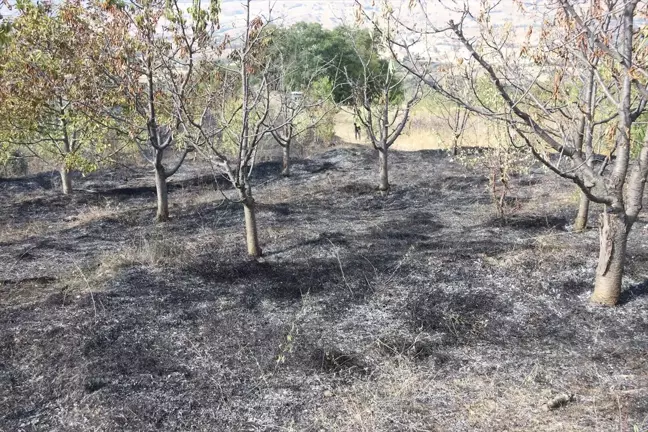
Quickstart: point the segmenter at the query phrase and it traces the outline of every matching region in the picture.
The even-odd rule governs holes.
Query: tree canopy
[[[94,71],[96,64],[92,59],[97,47],[96,31],[83,19],[84,7],[76,2],[65,2],[57,5],[20,2],[16,5],[16,15],[10,24],[3,25],[3,35],[2,56],[0,62],[0,129],[4,146],[18,148],[59,168],[66,188],[67,172],[73,169],[86,171],[94,169],[96,165],[93,155],[100,151],[101,138],[107,131],[106,123],[100,121],[91,114],[103,101],[102,94],[110,89]]]
[[[287,87],[291,90],[298,91],[304,88],[311,79],[311,71],[321,68],[323,76],[328,77],[332,85],[335,102],[343,102],[349,100],[352,95],[352,89],[348,77],[359,81],[365,73],[363,63],[367,64],[371,75],[377,83],[384,82],[384,77],[388,74],[389,62],[379,49],[380,45],[369,30],[341,26],[332,30],[324,29],[320,24],[300,22],[286,28],[278,28],[273,32],[272,49],[278,56],[283,56],[283,63],[292,65],[285,78]],[[371,85],[371,94],[378,93],[378,85]]]

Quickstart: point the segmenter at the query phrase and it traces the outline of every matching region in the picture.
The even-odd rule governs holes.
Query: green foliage
[[[19,1],[16,6],[17,16],[13,19],[3,46],[0,61],[0,138],[6,148],[21,149],[59,167],[89,171],[96,168],[95,150],[101,151],[102,139],[107,129],[99,125],[90,113],[95,105],[102,100],[100,91],[107,86],[96,78],[93,68],[92,56],[96,49],[96,34],[84,18],[85,9],[76,2],[64,2],[54,6],[50,4],[36,4],[26,1]]]
[[[640,152],[643,145],[645,139],[648,126],[648,113],[644,112],[639,117],[635,123],[634,121],[631,131],[631,155],[633,158],[638,156]]]
[[[29,170],[27,159],[19,152],[15,150],[11,151],[7,148],[0,145],[0,175],[5,176],[15,176],[19,177],[27,175]]]
[[[289,65],[286,75],[286,86],[293,91],[303,90],[310,81],[313,71],[320,70],[322,75],[328,77],[332,85],[334,100],[338,102],[348,101],[352,94],[352,87],[347,81],[347,75],[353,81],[361,81],[363,77],[363,62],[367,64],[370,92],[373,96],[376,92],[377,83],[384,79],[389,70],[389,62],[381,58],[377,48],[381,45],[372,36],[370,32],[364,29],[360,30],[342,26],[329,30],[323,28],[320,24],[299,22],[290,27],[276,29],[273,33],[271,51],[275,57],[282,56],[284,64]],[[394,92],[394,98],[403,93],[401,90]]]
[[[333,90],[333,83],[331,79],[327,76],[323,76],[313,81],[313,82],[309,90],[309,95],[312,99],[319,100],[325,99],[329,97]]]
[[[7,19],[5,19],[0,13],[0,49],[2,49],[3,45],[7,44],[9,40],[10,36],[9,35],[11,28],[11,22]]]
[[[319,119],[314,128],[314,136],[315,140],[324,143],[329,143],[333,141],[335,136],[335,116],[337,112],[332,101],[329,100],[316,108],[310,113],[310,117],[314,117]],[[315,100],[322,100],[327,98],[332,94],[333,88],[333,83],[329,77],[325,76],[312,83],[309,96]]]

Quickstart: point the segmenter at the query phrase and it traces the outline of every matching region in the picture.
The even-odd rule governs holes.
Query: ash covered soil
[[[578,197],[572,185],[540,170],[515,179],[511,194],[514,213],[505,226],[494,218],[484,173],[461,166],[438,151],[394,153],[390,159],[393,190],[386,198],[375,192],[376,166],[374,154],[362,148],[341,148],[295,163],[291,179],[278,178],[279,163],[262,163],[256,172],[259,232],[265,257],[258,261],[245,257],[242,208],[214,190],[206,167],[188,163],[171,183],[171,222],[153,225],[155,198],[151,175],[143,169],[104,171],[77,180],[74,196],[60,196],[52,174],[0,182],[0,431],[24,431],[628,431],[648,429],[648,233],[645,216],[637,225],[629,243],[625,290],[619,308],[599,308],[587,303],[594,277],[598,247],[597,229],[578,234],[568,231]],[[544,404],[563,393],[574,397],[555,410],[545,410]],[[599,209],[596,205],[589,224],[595,225]]]

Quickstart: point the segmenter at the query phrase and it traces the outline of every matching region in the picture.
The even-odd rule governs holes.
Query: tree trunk
[[[283,165],[282,174],[285,178],[290,176],[290,143],[289,143],[284,146],[283,147]]]
[[[379,190],[382,192],[386,192],[390,189],[388,174],[388,151],[385,147],[381,150],[379,150],[380,176],[380,183]]]
[[[262,255],[262,251],[259,245],[256,220],[255,207],[255,203],[249,191],[243,194],[245,197],[243,201],[245,221],[246,239],[248,254],[254,257],[259,257]]]
[[[581,191],[580,193],[579,208],[577,216],[575,220],[574,229],[575,232],[582,232],[586,230],[588,221],[589,213],[589,208],[590,202],[586,195]]]
[[[453,139],[453,147],[452,145],[453,151],[453,156],[455,156],[455,158],[458,154],[458,148],[459,136],[457,135],[455,135]]]
[[[600,222],[600,252],[594,291],[590,300],[594,303],[610,306],[616,305],[620,296],[626,251],[627,235],[625,216],[623,212],[611,213],[606,211],[601,215]]]
[[[69,170],[68,171],[67,167],[63,166],[60,170],[60,174],[62,182],[62,186],[63,194],[67,195],[71,193],[72,191],[72,181]]]
[[[168,188],[166,176],[163,168],[159,166],[156,166],[155,177],[156,182],[157,202],[157,207],[156,222],[164,222],[169,219],[168,200]]]

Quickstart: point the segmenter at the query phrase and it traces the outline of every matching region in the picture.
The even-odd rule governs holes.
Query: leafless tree
[[[231,40],[227,38],[200,61],[200,78],[187,88],[189,97],[179,99],[184,138],[190,142],[194,148],[210,162],[215,170],[223,175],[233,186],[237,193],[237,201],[242,204],[244,212],[246,239],[248,254],[256,258],[263,254],[259,243],[256,216],[256,207],[251,180],[258,149],[264,139],[295,121],[296,112],[284,113],[272,109],[273,100],[272,89],[277,87],[279,78],[272,71],[272,62],[267,50],[269,34],[272,27],[259,16],[252,16],[250,9],[251,0],[244,2],[245,12],[245,26],[240,37]],[[226,60],[219,57],[220,52],[230,52]]]
[[[388,151],[402,133],[409,119],[411,110],[422,98],[422,80],[417,77],[412,85],[412,89],[405,89],[408,73],[399,73],[395,70],[398,65],[391,60],[379,59],[375,57],[380,50],[376,48],[369,49],[367,57],[355,45],[355,51],[362,66],[359,76],[352,76],[344,69],[347,84],[353,89],[351,102],[354,114],[360,123],[375,150],[378,152],[380,172],[379,190],[384,193],[390,189],[388,167]],[[403,94],[409,90],[409,97]]]
[[[462,106],[451,102],[448,104],[441,104],[445,113],[444,117],[448,126],[452,132],[452,152],[455,157],[458,153],[458,148],[464,135],[470,115],[470,111],[466,109]]]
[[[462,105],[442,97],[435,97],[433,106],[429,107],[430,114],[442,120],[445,124],[452,135],[452,140],[451,147],[453,156],[458,156],[458,149],[464,139],[469,120],[471,116],[471,111],[467,109]]]
[[[467,76],[467,85],[475,89],[482,76],[496,95],[501,107],[482,100],[474,105],[460,99],[456,88],[442,86],[439,77],[424,72],[414,63],[402,63],[411,73],[425,80],[430,87],[475,113],[496,121],[505,122],[538,160],[559,175],[575,182],[589,200],[605,205],[600,220],[600,253],[592,302],[608,305],[616,305],[620,294],[628,236],[641,210],[648,167],[648,141],[632,143],[632,128],[639,115],[644,112],[648,91],[644,83],[647,76],[645,45],[640,43],[639,0],[608,0],[576,5],[567,0],[546,4],[545,14],[536,21],[543,23],[538,37],[521,50],[512,50],[510,42],[515,27],[494,26],[490,16],[497,4],[493,6],[483,3],[481,11],[471,11],[467,4],[455,11],[457,17],[441,25],[433,22],[427,3],[420,0],[413,5],[427,25],[415,27],[401,21],[401,30],[420,34],[427,42],[441,37],[458,41],[468,57],[466,61],[477,73]],[[577,85],[569,77],[593,74],[597,87],[605,96],[605,102],[615,110],[616,134],[614,144],[615,158],[607,157],[601,166],[594,167],[586,138],[583,145],[578,137],[586,137],[589,132],[580,133],[581,116],[575,116],[569,104],[581,104],[587,97],[578,97],[575,102],[560,96],[576,89],[582,94],[593,86]],[[392,34],[390,40],[393,53],[397,56],[399,49],[411,53],[414,44]],[[563,38],[546,37],[562,33]],[[637,155],[633,158],[633,144]]]
[[[295,139],[316,127],[330,112],[336,108],[333,103],[333,89],[328,80],[323,77],[323,72],[328,64],[318,67],[308,73],[309,78],[306,84],[297,90],[293,90],[287,86],[285,77],[289,73],[292,66],[283,60],[283,56],[279,52],[279,57],[274,65],[277,81],[277,94],[274,100],[276,114],[270,116],[276,124],[269,125],[269,130],[272,136],[282,149],[282,175],[286,177],[290,176],[291,161],[290,156],[291,147]]]

